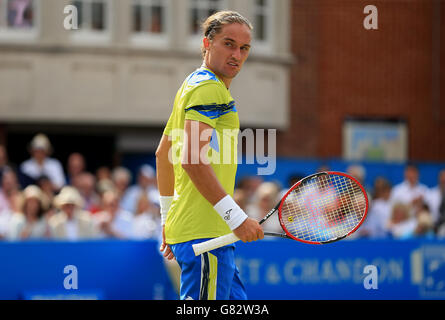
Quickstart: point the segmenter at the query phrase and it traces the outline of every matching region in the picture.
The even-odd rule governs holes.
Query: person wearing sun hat
[[[49,206],[47,199],[39,187],[34,185],[30,185],[24,189],[21,195],[20,203],[18,206],[21,210],[18,212],[14,212],[11,217],[7,236],[8,240],[42,239],[47,237],[48,235],[46,212]]]
[[[51,238],[59,240],[69,240],[73,241],[87,239],[93,239],[98,235],[90,213],[82,209],[83,203],[82,197],[75,187],[65,186],[61,191],[54,199],[53,204],[58,210],[58,212],[50,218],[48,223]]]
[[[63,167],[59,160],[51,157],[50,156],[53,150],[52,146],[48,137],[44,134],[38,133],[40,134],[35,135],[31,141],[29,147],[29,151],[32,157],[20,164],[20,171],[25,177],[34,182],[43,176],[47,176],[50,180],[55,191],[59,191],[66,183]]]

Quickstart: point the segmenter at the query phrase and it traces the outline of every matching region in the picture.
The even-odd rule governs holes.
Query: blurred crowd
[[[14,241],[30,239],[48,239],[72,241],[98,239],[126,239],[130,240],[159,239],[162,231],[159,210],[159,194],[157,187],[155,168],[147,164],[139,167],[135,181],[132,185],[133,178],[130,170],[124,167],[100,167],[94,172],[86,171],[86,159],[82,154],[75,152],[70,155],[65,166],[59,160],[52,157],[52,147],[47,135],[37,134],[29,144],[29,159],[20,164],[9,163],[7,149],[0,144],[0,239]],[[445,169],[439,173],[437,187],[429,188],[421,183],[418,170],[414,165],[408,164],[405,169],[403,182],[393,186],[385,177],[378,177],[367,191],[370,206],[367,218],[364,223],[351,239],[361,238],[378,239],[445,238]],[[260,220],[275,206],[282,197],[284,192],[304,176],[296,175],[290,178],[287,187],[276,182],[264,181],[261,176],[244,177],[239,180],[233,198],[250,217]],[[352,165],[346,170],[364,185],[366,174],[365,168],[360,165]],[[268,219],[264,225],[264,230],[282,232],[278,219]],[[326,171],[330,168],[320,168],[319,171]]]
[[[138,171],[137,182],[132,186],[132,174],[127,168],[121,167],[112,168],[104,167],[99,168],[93,173],[86,170],[86,158],[80,153],[71,153],[64,167],[60,160],[51,157],[52,147],[47,135],[37,134],[29,144],[29,159],[18,165],[9,162],[6,148],[0,145],[0,239],[14,241],[30,239],[48,239],[72,241],[98,239],[126,239],[130,240],[159,239],[161,232],[157,185],[155,170],[148,164],[140,167]]]
[[[347,239],[396,239],[400,240],[418,238],[428,239],[445,238],[445,169],[439,172],[437,186],[432,189],[421,183],[418,169],[415,165],[407,164],[404,171],[404,181],[399,184],[393,185],[384,177],[376,178],[372,187],[365,188],[369,201],[369,208],[367,216],[361,227]],[[286,191],[304,176],[298,174],[290,178],[287,187],[275,182],[265,181],[260,177],[246,177],[240,180],[235,191],[234,198],[248,215],[259,220],[265,216],[281,199]],[[347,173],[354,177],[365,187],[366,170],[363,166],[354,164],[347,168]],[[264,224],[264,229],[273,232],[282,232],[278,219],[269,219]],[[329,167],[322,167],[318,171],[329,171]]]

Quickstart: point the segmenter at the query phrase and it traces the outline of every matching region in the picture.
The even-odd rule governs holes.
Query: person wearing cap
[[[124,195],[121,200],[121,207],[126,210],[135,214],[138,200],[144,193],[148,197],[149,201],[159,207],[159,193],[156,184],[156,174],[155,170],[151,165],[145,164],[140,167],[138,175],[138,179],[137,184],[129,187]]]
[[[69,186],[65,186],[61,191],[54,199],[54,206],[60,211],[49,219],[48,223],[51,238],[59,240],[69,240],[73,241],[87,239],[92,239],[96,237],[98,233],[92,218],[89,212],[82,210],[83,202],[81,195],[74,187]]]
[[[50,180],[55,191],[60,190],[66,183],[63,167],[59,160],[49,157],[52,151],[52,147],[47,136],[43,134],[37,134],[32,140],[29,147],[29,151],[31,155],[31,158],[23,162],[20,166],[20,170],[23,175],[33,181],[37,181],[42,176],[47,176]]]
[[[27,186],[22,193],[22,202],[20,206],[20,212],[13,213],[11,217],[7,238],[11,240],[40,239],[48,237],[48,232],[46,215],[46,211],[48,207],[48,202],[40,188],[34,185]]]

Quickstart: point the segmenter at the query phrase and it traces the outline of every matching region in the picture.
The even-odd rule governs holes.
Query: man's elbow
[[[155,157],[159,160],[164,160],[168,158],[170,149],[171,148],[171,144],[161,142],[161,143],[158,147],[155,153]]]
[[[189,159],[182,159],[181,164],[181,165],[185,172],[189,173],[197,171],[200,171],[204,165],[203,163],[199,162],[194,162]]]

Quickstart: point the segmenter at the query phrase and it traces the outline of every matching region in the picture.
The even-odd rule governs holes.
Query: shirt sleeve
[[[225,100],[223,89],[218,83],[207,83],[196,88],[191,95],[185,106],[185,120],[192,120],[205,123],[214,128],[215,128],[218,120],[229,106]]]
[[[164,130],[163,134],[170,137],[171,135],[171,134],[173,127],[173,116],[174,110],[171,114],[166,126]]]

